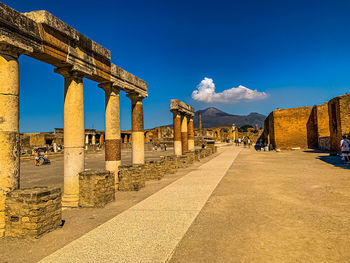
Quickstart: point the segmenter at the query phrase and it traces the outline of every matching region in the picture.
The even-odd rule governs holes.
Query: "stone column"
[[[92,136],[92,145],[96,145],[96,136],[94,133]]]
[[[62,206],[69,207],[77,207],[79,199],[79,179],[78,174],[85,170],[84,155],[85,155],[84,148],[85,131],[84,124],[84,108],[83,85],[83,76],[77,72],[68,70],[64,68],[54,70],[65,77],[65,83],[64,92],[65,96],[64,103],[64,193],[62,199]]]
[[[181,134],[182,150],[182,154],[183,154],[188,151],[188,134],[187,121],[187,117],[185,114],[182,118],[181,127]]]
[[[175,155],[179,156],[182,155],[182,151],[181,132],[181,116],[179,112],[175,111],[173,111],[173,117],[174,135],[174,151]]]
[[[19,126],[19,75],[18,54],[11,52],[0,50],[0,237],[4,236],[5,220],[5,201],[6,193],[19,188],[20,168],[20,149]]]
[[[115,189],[118,190],[118,169],[121,163],[121,142],[120,119],[119,89],[112,87],[112,83],[107,83],[98,85],[103,88],[105,92],[105,169],[114,173],[115,177]]]
[[[193,117],[191,116],[189,116],[188,119],[188,149],[190,151],[194,150],[195,146],[194,148],[194,132]]]
[[[104,139],[105,141],[104,136],[105,135],[101,134],[99,140],[100,147],[101,146],[104,144]]]
[[[135,164],[144,164],[144,138],[143,115],[143,105],[142,103],[143,97],[140,96],[136,94],[128,94],[127,96],[131,99],[132,107],[132,135],[131,133],[132,141],[132,163]]]
[[[85,135],[85,144],[89,144],[89,135],[87,135],[89,134]]]
[[[199,132],[200,136],[204,135],[202,133],[202,123],[201,112],[198,112],[198,122]]]

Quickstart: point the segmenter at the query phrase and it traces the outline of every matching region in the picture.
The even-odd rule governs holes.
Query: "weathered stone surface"
[[[177,111],[186,115],[193,117],[194,115],[194,108],[188,105],[181,101],[176,99],[172,99],[171,101],[170,108],[171,111]]]
[[[118,175],[119,181],[118,190],[121,191],[137,191],[144,187],[145,187],[145,179],[142,171],[143,165],[134,165],[132,166],[120,166],[119,169]]]
[[[329,113],[330,135],[330,149],[333,154],[340,152],[340,141],[343,135],[350,133],[350,94],[340,96],[336,97],[329,101],[328,106]]]
[[[54,230],[60,226],[62,217],[61,211],[61,192],[60,188],[52,187],[38,187],[40,188],[22,189],[13,191],[7,194],[5,212],[5,237],[20,237],[33,236],[31,237],[39,236],[47,232]]]
[[[111,56],[110,51],[82,34],[45,10],[31,12],[22,14],[0,2],[0,41],[1,49],[8,49],[19,54],[25,54],[32,57],[59,68],[64,67],[70,67],[71,70],[83,73],[85,77],[101,83],[110,82],[127,92],[137,93],[147,98],[147,84],[142,80],[120,68],[110,62]]]
[[[103,208],[107,204],[115,200],[115,180],[114,175],[112,172],[104,170],[90,170],[79,173],[79,207],[94,207]]]

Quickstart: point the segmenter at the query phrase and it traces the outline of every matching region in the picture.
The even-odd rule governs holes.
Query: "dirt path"
[[[178,246],[170,262],[302,262],[350,262],[350,165],[344,166],[334,157],[329,157],[325,154],[298,152],[254,152],[247,149],[240,154]]]

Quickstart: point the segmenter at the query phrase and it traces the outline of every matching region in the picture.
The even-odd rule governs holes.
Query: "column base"
[[[79,205],[79,196],[73,195],[64,195],[62,198],[62,207],[78,207]]]
[[[195,149],[194,142],[194,140],[192,139],[188,139],[188,150],[191,151]]]
[[[174,151],[176,156],[181,156],[182,154],[182,142],[180,141],[174,141]]]

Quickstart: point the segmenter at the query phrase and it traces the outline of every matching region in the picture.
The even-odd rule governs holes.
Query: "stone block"
[[[61,201],[62,201],[60,188],[52,187],[39,187],[34,188],[15,190],[8,193],[5,204],[5,226],[4,237],[11,237],[19,238],[28,237],[36,237],[53,230],[57,228],[61,225],[62,218]]]
[[[115,180],[114,175],[112,172],[104,170],[87,170],[79,174],[79,207],[96,207],[103,208],[106,204],[115,200]]]
[[[145,178],[144,174],[143,169],[142,169],[144,165],[135,165],[131,166],[119,166],[118,178],[119,180],[118,190],[121,191],[137,191],[144,187],[145,187]]]

